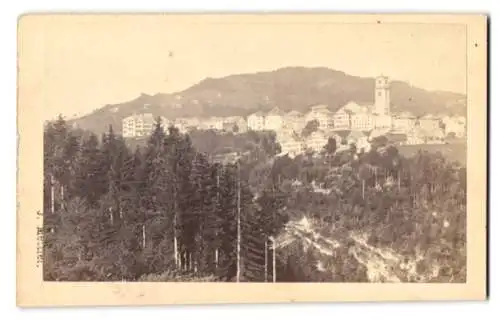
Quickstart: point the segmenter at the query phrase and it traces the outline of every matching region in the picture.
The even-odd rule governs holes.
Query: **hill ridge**
[[[167,118],[221,116],[245,116],[258,110],[269,110],[277,105],[284,111],[296,110],[304,113],[313,105],[322,104],[327,105],[330,110],[335,111],[350,101],[363,102],[374,102],[374,78],[353,76],[342,71],[321,67],[288,66],[269,71],[260,71],[253,73],[234,74],[218,78],[207,77],[181,91],[171,93],[141,94],[132,100],[116,104],[109,104],[87,115],[71,120],[78,127],[100,133],[105,131],[110,124],[121,132],[121,120],[131,114],[147,112]],[[447,114],[466,115],[465,95],[444,91],[429,91],[395,79],[390,79],[392,110],[397,112],[408,111],[418,116],[430,113],[435,114]]]

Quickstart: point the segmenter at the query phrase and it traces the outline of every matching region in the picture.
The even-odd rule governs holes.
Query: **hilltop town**
[[[481,116],[484,100],[471,101],[469,84],[481,87],[477,80],[467,82],[466,72],[481,66],[467,64],[467,52],[478,56],[486,44],[477,33],[467,39],[471,27],[480,21],[459,19],[458,24],[418,23],[414,20],[395,24],[367,19],[341,25],[326,18],[316,26],[310,18],[280,19],[271,27],[267,14],[261,22],[235,17],[223,22],[220,18],[193,22],[169,17],[164,25],[147,17],[135,25],[130,19],[117,19],[93,28],[79,18],[76,25],[39,25],[45,40],[62,38],[49,32],[64,30],[64,40],[27,43],[40,68],[19,68],[26,74],[36,72],[24,86],[40,85],[44,92],[24,101],[44,122],[42,147],[30,146],[23,157],[41,158],[42,183],[30,189],[32,172],[22,171],[25,193],[38,192],[37,232],[37,274],[46,282],[113,282],[135,287],[131,282],[217,282],[232,283],[335,284],[390,283],[402,289],[402,284],[456,284],[465,297],[473,297],[461,291],[470,285],[469,252],[470,212],[478,213],[477,205],[471,208],[469,191],[482,187],[483,171],[470,161],[481,155],[481,135],[472,135],[482,124],[468,122],[470,115]],[[406,296],[418,297],[411,290]]]
[[[281,146],[282,154],[287,154],[292,157],[308,152],[317,153],[321,151],[330,138],[335,138],[338,150],[350,148],[355,145],[358,150],[369,150],[372,142],[375,138],[383,136],[394,145],[442,144],[459,141],[466,139],[466,118],[460,115],[428,114],[418,117],[407,111],[394,112],[391,100],[391,83],[388,77],[380,76],[375,79],[374,97],[372,102],[362,103],[351,101],[335,111],[331,111],[327,104],[318,104],[308,107],[308,112],[301,112],[294,110],[286,112],[284,107],[276,106],[269,111],[260,110],[247,116],[207,117],[182,117],[171,119],[161,116],[161,123],[165,129],[171,126],[178,128],[183,134],[196,130],[211,130],[222,133],[243,133],[249,131],[275,131],[277,141]],[[157,119],[152,113],[137,113],[122,119],[122,134],[124,138],[143,137],[149,135],[154,128],[154,124]]]

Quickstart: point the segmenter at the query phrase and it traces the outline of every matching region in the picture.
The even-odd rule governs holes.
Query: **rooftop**
[[[320,105],[314,105],[310,107],[311,112],[326,113],[331,113],[331,112],[328,108],[328,106],[323,104],[318,104]]]
[[[298,111],[294,110],[289,112],[285,115],[292,117],[298,117],[302,116],[302,113]]]
[[[438,119],[435,115],[429,114],[428,114],[424,116],[420,119],[426,119],[433,120]]]
[[[277,115],[281,116],[285,114],[285,112],[281,110],[277,105],[276,107],[275,107],[270,111],[269,111],[268,115]]]
[[[349,102],[339,109],[339,111],[345,111],[349,113],[355,113],[353,114],[361,113],[365,113],[369,112],[369,108],[368,110],[367,106],[361,105],[353,101],[351,101]]]
[[[254,113],[253,113],[250,115],[248,116],[254,116],[261,117],[265,116],[265,113],[262,111],[258,111]]]
[[[396,113],[396,117],[401,118],[415,118],[415,117],[411,112],[407,112],[408,111],[404,112],[401,113],[397,114]]]

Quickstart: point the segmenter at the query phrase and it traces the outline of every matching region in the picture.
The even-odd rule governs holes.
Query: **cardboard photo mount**
[[[18,35],[18,115],[17,256],[17,305],[23,307],[202,304],[316,302],[381,301],[484,300],[486,296],[487,127],[487,16],[475,14],[389,14],[385,15],[355,14],[113,14],[69,14],[27,14],[19,18]],[[180,37],[193,26],[220,24],[231,25],[232,32],[223,35],[227,38],[245,36],[247,31],[258,27],[261,32],[275,28],[285,28],[293,34],[304,25],[317,25],[322,32],[309,37],[324,37],[326,45],[336,46],[341,50],[342,44],[328,42],[328,28],[320,28],[325,25],[350,26],[366,25],[371,28],[381,24],[396,29],[403,24],[409,26],[432,25],[436,28],[451,24],[462,25],[466,33],[464,47],[449,50],[462,50],[466,56],[467,102],[467,282],[463,284],[419,284],[401,283],[395,284],[349,283],[226,283],[68,282],[43,282],[40,258],[40,241],[37,232],[42,223],[43,141],[44,109],[51,100],[46,91],[46,80],[51,75],[44,62],[51,53],[46,44],[48,40],[63,34],[67,24],[75,26],[81,24],[81,32],[99,32],[100,27],[119,30],[122,26],[151,28],[164,28],[165,34]],[[61,30],[57,35],[50,32],[55,29]],[[303,33],[297,33],[298,44]],[[272,55],[273,47],[265,49]],[[394,41],[408,41],[394,37]],[[349,41],[359,41],[355,36]],[[67,28],[68,33],[75,29]]]

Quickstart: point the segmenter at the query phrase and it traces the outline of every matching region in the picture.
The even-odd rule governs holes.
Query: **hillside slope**
[[[390,248],[378,248],[367,243],[368,235],[352,231],[347,235],[335,237],[334,230],[328,236],[318,231],[318,227],[305,217],[300,220],[292,221],[287,224],[277,240],[277,251],[281,252],[294,243],[298,243],[313,255],[308,258],[314,258],[316,262],[309,262],[316,273],[322,274],[330,281],[342,275],[343,271],[332,265],[332,261],[338,260],[341,252],[347,253],[347,257],[353,259],[365,273],[368,282],[384,283],[415,282],[423,283],[434,282],[465,282],[461,277],[456,278],[452,276],[442,277],[440,271],[444,264],[437,257],[420,251],[415,256],[409,255],[403,255]]]

